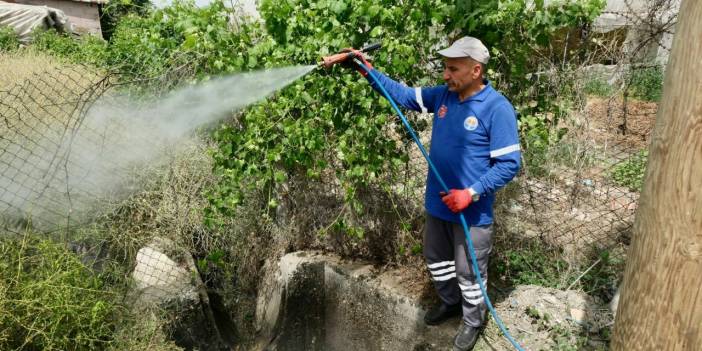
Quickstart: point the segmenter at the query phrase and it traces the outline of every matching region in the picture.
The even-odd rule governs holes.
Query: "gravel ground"
[[[566,291],[530,285],[517,287],[506,295],[495,297],[495,306],[499,316],[517,341],[527,350],[606,350],[610,329],[614,319],[606,305],[597,299],[579,291]],[[502,335],[492,318],[475,348],[476,351],[489,350],[513,350],[512,346]]]

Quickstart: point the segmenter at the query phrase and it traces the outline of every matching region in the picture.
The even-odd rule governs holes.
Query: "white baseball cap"
[[[438,51],[439,54],[445,57],[452,58],[469,57],[483,64],[487,64],[490,57],[487,47],[478,39],[473,37],[466,36],[457,40],[448,48]]]

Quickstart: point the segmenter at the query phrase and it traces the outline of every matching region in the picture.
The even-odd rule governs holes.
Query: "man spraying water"
[[[441,302],[432,308],[423,319],[428,325],[436,325],[453,316],[462,315],[462,322],[454,339],[454,350],[471,350],[485,321],[487,308],[476,273],[468,260],[468,250],[461,222],[461,213],[467,222],[480,276],[486,284],[489,255],[492,249],[493,217],[493,206],[496,191],[513,179],[520,167],[520,149],[515,112],[511,103],[491,86],[484,76],[490,53],[479,39],[464,36],[447,48],[438,52],[443,57],[445,86],[408,88],[375,70],[360,51],[348,48],[347,52],[355,57],[353,66],[366,78],[377,91],[385,91],[401,106],[415,111],[433,113],[430,159],[433,168],[428,174],[425,195],[426,223],[424,237],[424,254],[428,268]]]

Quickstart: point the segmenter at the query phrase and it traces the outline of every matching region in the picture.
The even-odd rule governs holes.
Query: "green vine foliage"
[[[234,30],[229,23],[230,10],[225,7],[222,1],[215,1],[209,6],[201,8],[188,1],[176,1],[171,6],[151,12],[148,16],[142,17],[131,14],[123,17],[110,40],[109,66],[115,68],[121,75],[123,79],[157,78],[154,84],[162,84],[165,80],[178,82],[206,79],[210,76],[220,75],[260,67],[248,57],[257,55],[251,52],[258,43],[266,41],[262,26],[258,24],[250,24]]]
[[[581,50],[586,50],[586,39],[580,38],[577,45],[570,44],[569,37],[592,22],[604,5],[602,0],[556,2],[548,7],[538,0],[533,7],[523,0],[476,2],[459,2],[428,0],[400,3],[394,1],[362,0],[289,0],[285,1],[263,1],[260,6],[267,30],[272,39],[250,48],[249,67],[315,62],[320,57],[346,47],[358,47],[381,40],[384,48],[375,55],[375,66],[390,76],[403,80],[410,86],[439,83],[440,63],[434,53],[436,46],[465,34],[483,38],[492,51],[491,79],[513,101],[520,114],[520,126],[526,145],[542,150],[559,139],[567,131],[554,129],[570,106],[561,95],[568,81],[558,82],[538,77],[534,72],[564,67],[577,61]],[[243,198],[241,186],[256,178],[255,187],[261,189],[284,180],[292,174],[306,173],[307,177],[318,178],[331,165],[346,189],[347,200],[352,200],[357,187],[380,181],[407,162],[404,145],[408,139],[397,142],[389,138],[387,131],[394,118],[387,104],[352,72],[336,68],[329,72],[312,74],[287,89],[275,99],[247,111],[234,125],[220,129],[216,134],[220,147],[214,154],[218,169],[225,179],[212,197],[217,208],[226,211],[241,203]]]
[[[114,0],[109,2],[102,8],[102,14],[100,17],[100,21],[103,37],[109,40],[114,32],[116,27],[122,18],[130,14],[133,14],[139,16],[146,16],[153,7],[153,6],[149,0]]]
[[[658,64],[650,67],[632,68],[627,77],[627,82],[630,96],[646,101],[653,101],[657,102],[661,100],[663,88],[664,68]]]
[[[33,34],[33,47],[42,51],[47,52],[55,56],[62,57],[76,63],[87,64],[99,67],[105,67],[108,63],[108,46],[106,42],[93,36],[85,36],[81,37],[77,40],[65,34],[57,33],[54,29],[46,30],[36,30]]]
[[[164,81],[178,84],[207,79],[214,76],[263,68],[316,63],[320,57],[344,49],[382,41],[383,47],[373,55],[375,67],[410,86],[440,84],[442,65],[435,53],[438,48],[463,35],[479,36],[491,48],[490,79],[513,103],[518,110],[521,133],[528,163],[539,164],[548,146],[558,141],[565,131],[558,122],[573,106],[573,80],[562,74],[581,61],[588,42],[585,31],[604,5],[604,0],[556,1],[547,6],[542,1],[510,0],[471,1],[423,0],[404,2],[385,0],[263,0],[258,6],[264,21],[229,21],[231,13],[220,0],[200,9],[189,1],[178,1],[163,9],[149,9],[146,14],[128,14],[121,17],[107,46],[87,45],[94,53],[81,53],[81,49],[70,49],[85,57],[98,57],[108,67],[121,73],[123,79],[155,78],[162,89]],[[241,112],[213,133],[217,145],[212,151],[216,173],[222,180],[209,191],[208,218],[233,214],[251,192],[266,195],[268,208],[276,207],[280,200],[275,194],[279,186],[295,179],[319,180],[326,177],[344,192],[346,203],[359,212],[363,207],[357,197],[359,190],[371,188],[389,189],[399,181],[396,172],[407,165],[410,141],[386,102],[355,71],[337,67],[328,71],[316,70],[265,101]],[[411,121],[420,132],[426,128],[426,124],[410,114]]]
[[[409,160],[402,145],[408,141],[394,121],[388,106],[354,71],[338,67],[328,72],[317,71],[298,81],[271,100],[247,110],[233,125],[224,127],[214,134],[220,145],[213,155],[218,169],[224,180],[212,196],[218,211],[229,211],[242,202],[245,186],[263,190],[297,175],[317,180],[331,168],[345,190],[346,199],[360,210],[360,205],[355,199],[356,187],[375,184]],[[437,0],[426,0],[402,4],[391,1],[262,1],[261,11],[272,39],[251,47],[249,61],[255,59],[258,65],[269,66],[317,62],[321,56],[333,53],[344,47],[360,47],[365,44],[382,41],[383,48],[374,59],[376,67],[413,85],[429,82],[427,67],[432,56],[431,46],[438,41],[439,30],[432,36],[430,29],[445,21],[449,7]],[[402,137],[396,140],[388,136],[391,129],[397,129]],[[273,198],[268,205],[275,206],[277,202]]]

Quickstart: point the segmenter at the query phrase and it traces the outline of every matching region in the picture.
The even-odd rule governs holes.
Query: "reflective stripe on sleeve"
[[[428,112],[426,107],[424,106],[422,96],[421,89],[420,87],[416,87],[415,90],[415,97],[417,102],[421,109],[422,114],[423,113],[427,113]]]
[[[518,144],[515,144],[495,150],[491,151],[490,154],[490,158],[494,158],[511,153],[512,152],[519,151],[520,149],[520,145]]]

